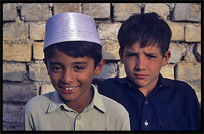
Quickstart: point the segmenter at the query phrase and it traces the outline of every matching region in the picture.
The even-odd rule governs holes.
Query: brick
[[[201,43],[198,43],[195,47],[195,56],[198,62],[199,61],[200,63],[201,59]]]
[[[155,4],[147,4],[146,3],[144,12],[146,13],[155,12],[159,15],[165,20],[167,20],[167,16],[169,15],[169,7],[168,6],[164,4],[157,3]]]
[[[81,13],[81,3],[54,3],[54,13],[55,15],[60,13],[69,12],[74,12]]]
[[[123,78],[127,76],[125,71],[124,64],[120,62],[118,64],[119,68],[118,75],[119,78]]]
[[[27,62],[31,61],[31,45],[29,44],[3,44],[3,60],[10,61],[18,61]]]
[[[17,14],[16,3],[3,3],[3,21],[15,21],[17,16]]]
[[[34,81],[50,81],[49,75],[48,74],[47,69],[44,63],[31,63],[29,66],[29,78]]]
[[[14,40],[27,39],[28,37],[28,28],[27,24],[20,22],[17,22],[13,23],[4,23],[3,26],[3,40]]]
[[[189,44],[188,46],[187,44],[187,49],[186,54],[184,58],[184,61],[187,62],[191,62],[194,63],[192,62],[197,62],[197,60],[194,54],[195,52],[194,51],[195,49],[195,45],[193,44]]]
[[[20,63],[3,63],[3,80],[8,81],[23,81],[25,79],[26,75],[26,64]]]
[[[106,42],[102,42],[103,46],[103,51],[102,52],[103,58],[105,58],[107,60],[119,60],[120,58],[118,53],[119,49],[120,46],[119,46],[118,42],[112,41],[104,41]]]
[[[21,6],[21,19],[24,21],[46,21],[49,17],[49,4],[47,3],[23,3]]]
[[[101,23],[99,26],[98,30],[99,36],[101,40],[107,40],[105,39],[110,40],[117,41],[117,37],[118,31],[121,25],[121,23],[112,23],[114,24],[108,23]]]
[[[169,63],[179,63],[181,59],[185,56],[187,52],[185,51],[187,51],[187,47],[186,44],[172,43],[170,43],[169,49],[171,52],[171,56],[168,62]]]
[[[110,18],[110,3],[83,3],[83,13],[92,17],[95,18],[99,19],[100,18]]]
[[[166,78],[170,79],[174,79],[174,65],[172,64],[167,64],[166,66],[162,66],[161,70],[160,71],[163,77]]]
[[[33,58],[36,60],[40,60],[44,59],[44,51],[43,53],[44,42],[34,42],[33,49]]]
[[[186,32],[185,37],[185,41],[190,42],[201,42],[201,25],[199,24],[188,24],[186,25],[185,34]]]
[[[201,6],[200,4],[188,3],[176,3],[175,8],[173,11],[172,19],[176,21],[194,21],[198,22],[201,21]]]
[[[15,130],[20,131],[24,130],[24,126],[23,123],[13,123],[7,122],[9,123],[6,122],[4,122],[2,123],[3,127],[3,131],[17,131]]]
[[[53,84],[44,84],[41,86],[41,90],[40,94],[44,94],[55,91],[55,88],[51,85]]]
[[[23,116],[24,106],[22,105],[17,105],[7,104],[3,104],[3,121],[7,122],[16,123],[23,123]]]
[[[32,98],[38,94],[37,92],[39,91],[39,86],[36,84],[34,84],[29,82],[27,83],[3,83],[3,101],[14,102],[26,102],[30,100]]]
[[[139,3],[113,3],[114,9],[114,20],[117,21],[124,21],[130,17],[132,15],[136,13],[139,14],[141,13],[141,9],[139,5]]]
[[[177,80],[188,81],[192,82],[195,81],[200,81],[201,79],[201,63],[179,63],[178,65],[177,63],[176,70],[176,78]]]
[[[99,76],[94,76],[94,78],[98,79],[102,79],[115,78],[117,74],[116,69],[117,69],[117,65],[113,63],[109,63],[111,64],[105,64],[101,73]]]
[[[45,32],[45,24],[38,24],[32,23],[30,26],[30,39],[35,40],[44,40]]]
[[[195,90],[199,103],[201,103],[201,81],[196,81],[198,82],[186,82]]]
[[[172,36],[171,40],[178,41],[184,41],[184,25],[182,23],[178,23],[168,22],[168,24],[172,32]]]

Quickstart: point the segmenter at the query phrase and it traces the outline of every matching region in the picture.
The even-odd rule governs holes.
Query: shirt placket
[[[148,98],[147,100],[146,98],[143,104],[142,111],[141,128],[143,130],[151,130],[151,126],[152,124],[151,119],[152,121],[151,117],[152,111]]]

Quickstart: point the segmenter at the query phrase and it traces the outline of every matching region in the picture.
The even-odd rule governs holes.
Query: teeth
[[[77,87],[66,87],[65,90],[72,90],[76,88]]]

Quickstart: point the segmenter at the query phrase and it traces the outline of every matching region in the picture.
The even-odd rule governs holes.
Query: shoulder
[[[43,110],[43,109],[48,107],[50,100],[51,95],[52,97],[53,92],[49,93],[43,95],[40,95],[36,96],[29,100],[25,106],[25,112],[27,112],[25,113],[39,110]]]
[[[177,92],[178,93],[179,92],[184,95],[185,94],[189,94],[187,95],[191,94],[195,94],[195,90],[187,83],[183,81],[177,80],[173,80],[164,78],[164,85],[165,83],[166,87],[170,87],[170,89],[174,89],[176,93]]]
[[[104,104],[105,107],[107,112],[110,113],[114,114],[112,115],[117,115],[117,114],[129,117],[127,110],[119,103],[114,100],[109,98],[105,96],[100,94],[101,98],[102,97]],[[121,112],[118,112],[119,111]]]
[[[127,79],[125,78],[112,78],[104,80],[100,85],[99,83],[99,87],[100,91],[101,89],[105,90],[109,90],[111,88],[112,89],[116,89],[116,87],[124,87],[122,86],[127,85]]]

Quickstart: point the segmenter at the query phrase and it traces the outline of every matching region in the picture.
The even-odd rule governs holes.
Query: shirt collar
[[[160,72],[158,81],[156,87],[157,88],[158,87],[167,86],[165,87],[170,87],[174,86],[174,84],[170,84],[172,83],[166,79],[165,80]],[[132,87],[137,88],[135,84],[134,83],[134,82],[130,81],[132,80],[129,80],[127,76],[126,77],[123,81],[124,83],[128,84],[129,87]]]
[[[91,102],[83,111],[84,112],[89,110],[95,108],[101,112],[106,112],[105,106],[104,105],[103,100],[101,96],[98,92],[95,86],[92,84],[91,86],[93,87],[91,88],[93,91],[93,98]],[[62,106],[67,110],[70,111],[74,111],[65,104],[60,96],[57,91],[54,91],[51,96],[50,99],[50,101],[47,112],[52,112],[56,110]]]

